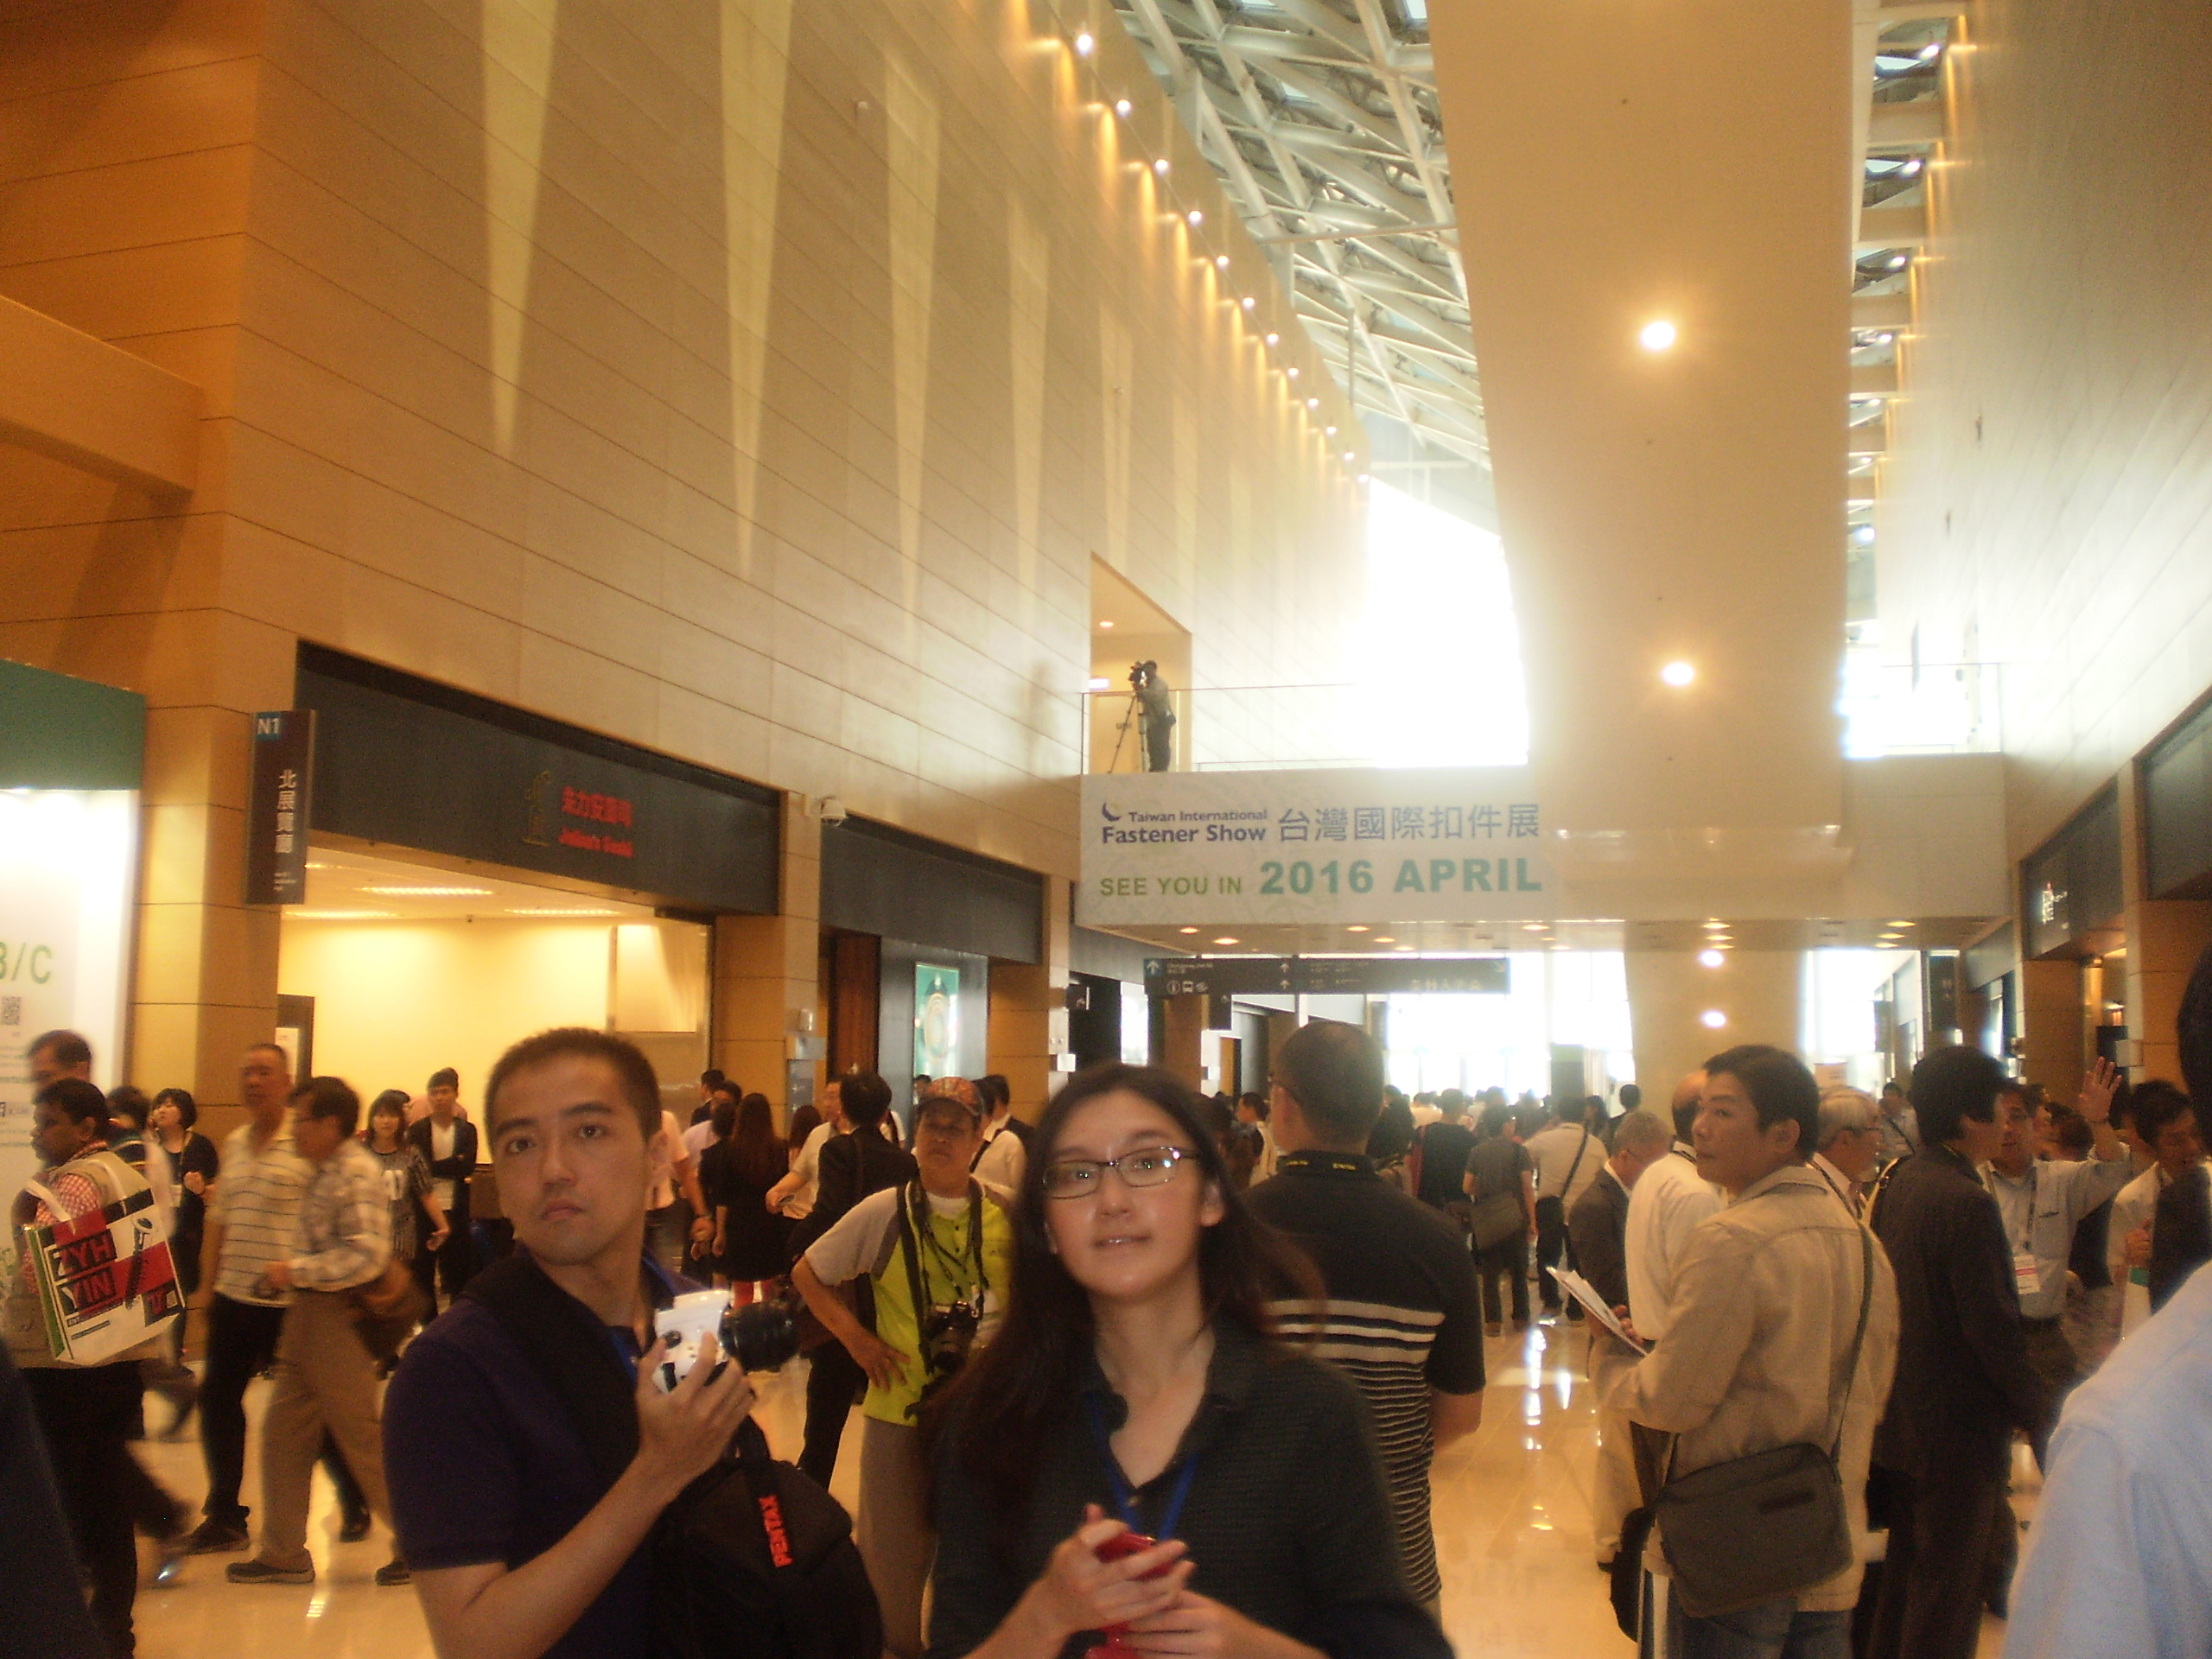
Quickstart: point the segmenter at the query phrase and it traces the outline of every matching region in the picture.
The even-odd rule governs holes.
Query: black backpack
[[[879,1659],[884,1638],[878,1603],[842,1506],[810,1478],[788,1463],[773,1460],[761,1429],[748,1418],[737,1433],[736,1452],[699,1478],[664,1515],[653,1542],[654,1654],[661,1659]]]
[[[655,1659],[880,1659],[882,1634],[879,1605],[841,1504],[795,1466],[772,1459],[764,1432],[748,1417],[721,1459],[692,1482],[663,1515],[648,1541],[653,1578]],[[638,1445],[634,1390],[595,1318],[519,1252],[474,1277],[464,1294],[494,1314],[568,1413],[601,1478],[611,1485],[634,1457]]]

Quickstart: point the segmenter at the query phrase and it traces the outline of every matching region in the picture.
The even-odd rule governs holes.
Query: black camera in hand
[[[732,1310],[722,1321],[721,1341],[725,1350],[746,1372],[776,1371],[799,1352],[798,1325],[794,1313],[788,1303],[779,1300],[759,1301]]]

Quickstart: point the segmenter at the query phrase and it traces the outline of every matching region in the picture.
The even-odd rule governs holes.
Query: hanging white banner
[[[1555,883],[1544,851],[1544,817],[1528,768],[1346,769],[1098,775],[1084,779],[1082,871],[1077,919],[1084,925],[1516,920],[1551,916]]]

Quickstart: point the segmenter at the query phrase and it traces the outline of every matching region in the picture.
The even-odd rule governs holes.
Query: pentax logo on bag
[[[773,1494],[762,1495],[758,1501],[772,1565],[779,1569],[791,1566],[793,1559],[779,1500]]]

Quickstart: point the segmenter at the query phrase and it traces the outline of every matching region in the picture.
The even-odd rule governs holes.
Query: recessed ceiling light
[[[1306,407],[1310,410],[1318,410],[1319,401],[1318,397],[1310,397],[1306,400]]]
[[[1337,435],[1338,428],[1334,425],[1325,426],[1325,436],[1332,438]]]
[[[1916,924],[1908,920],[1897,920],[1889,925],[1891,930],[1904,930],[1912,928]]]
[[[1101,620],[1096,626],[1102,630],[1110,630],[1116,626],[1112,620]]]
[[[1665,664],[1659,673],[1662,682],[1672,687],[1681,688],[1688,686],[1695,679],[1695,670],[1689,662],[1676,659]]]
[[[620,912],[608,908],[508,907],[504,913],[511,916],[540,918],[600,918],[618,916]]]
[[[1216,946],[1233,946],[1241,942],[1235,937],[1222,937],[1215,938],[1212,942]]]
[[[1728,1023],[1726,1015],[1721,1009],[1707,1009],[1700,1017],[1700,1023],[1708,1029],[1718,1030],[1725,1027]]]
[[[1677,331],[1675,323],[1661,318],[1644,324],[1638,335],[1639,343],[1649,352],[1658,353],[1669,349],[1676,343]]]
[[[1345,931],[1354,933],[1365,933],[1371,930],[1365,925],[1350,925]]]
[[[1399,944],[1394,947],[1395,950],[1402,952],[1408,952],[1414,950],[1414,945],[1408,944]]]
[[[1256,302],[1253,297],[1246,296],[1240,300],[1240,304],[1243,309],[1249,313],[1255,308]]]
[[[1087,29],[1077,33],[1073,41],[1074,48],[1078,56],[1089,57],[1096,45],[1093,36]]]
[[[1224,271],[1229,269],[1230,261],[1226,253],[1216,257],[1214,263],[1217,269]]]
[[[1541,932],[1544,931],[1544,925],[1534,922],[1523,925],[1523,931],[1533,932]]]
[[[1111,683],[1110,679],[1107,677],[1090,677],[1087,682],[1087,690],[1093,693],[1109,690]]]
[[[1940,41],[1930,41],[1917,54],[1918,60],[1924,62],[1931,61],[1941,54],[1943,43]]]
[[[1279,343],[1279,334],[1274,332],[1270,332],[1264,335],[1264,343],[1271,348]]]
[[[1892,256],[1887,263],[1887,268],[1892,270],[1903,270],[1909,263],[1909,256],[1899,252]]]
[[[1131,113],[1133,106],[1128,99],[1117,99],[1114,106],[1116,115],[1126,119]]]
[[[325,862],[308,860],[304,868],[310,871],[327,869],[330,866]]]
[[[416,885],[371,885],[361,887],[359,891],[382,896],[429,897],[469,897],[491,896],[493,890],[477,887]]]
[[[1193,228],[1200,226],[1204,221],[1203,211],[1197,209],[1192,209],[1185,215],[1185,222]]]
[[[1153,169],[1156,176],[1166,178],[1170,170],[1170,162],[1165,157],[1153,162]]]
[[[1908,177],[1916,176],[1924,165],[1922,158],[1916,156],[1908,161],[1900,170],[1901,175]]]
[[[1717,969],[1723,965],[1725,959],[1723,953],[1718,949],[1708,948],[1699,953],[1698,961],[1706,969]]]
[[[1376,936],[1374,942],[1381,944],[1391,944],[1395,943],[1394,938],[1388,936]]]
[[[289,908],[283,912],[287,919],[338,920],[392,918],[396,913],[386,911],[359,909],[318,909]]]
[[[1198,933],[1200,930],[1194,926],[1185,926],[1179,929],[1179,933],[1187,935]]]

